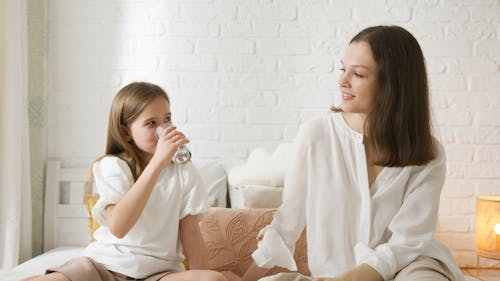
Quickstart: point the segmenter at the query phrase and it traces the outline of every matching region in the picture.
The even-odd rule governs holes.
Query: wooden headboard
[[[61,166],[61,161],[57,160],[48,160],[46,168],[45,193],[44,210],[44,251],[45,251],[61,246],[84,246],[89,243],[90,237],[88,226],[88,212],[83,202],[84,194],[84,190],[83,186],[86,179],[87,172],[87,168],[67,168]]]
[[[57,160],[48,160],[46,168],[44,219],[44,251],[45,251],[61,246],[84,246],[88,244],[90,240],[90,226],[89,215],[84,200],[84,184],[87,179],[88,167],[63,167],[63,161]],[[213,161],[205,163],[196,163],[199,169],[200,174],[206,185],[211,206],[226,207],[227,183],[227,176],[223,167],[220,163]]]

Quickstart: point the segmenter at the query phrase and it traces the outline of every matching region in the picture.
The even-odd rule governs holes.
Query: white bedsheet
[[[83,255],[84,247],[60,247],[50,250],[45,253],[35,257],[17,266],[9,271],[0,271],[0,281],[18,281],[30,276],[43,274],[47,268],[54,267],[61,265],[68,260],[73,258],[78,257]]]
[[[78,257],[83,255],[84,247],[59,247],[46,252],[46,253],[33,258],[19,265],[10,271],[0,271],[0,281],[19,281],[25,278],[30,276],[43,274],[46,268],[54,267],[62,264],[68,260],[72,258]],[[472,277],[466,276],[466,281],[479,281]],[[496,280],[495,278],[490,280]]]

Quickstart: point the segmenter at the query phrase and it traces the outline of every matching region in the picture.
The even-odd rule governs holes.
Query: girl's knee
[[[66,276],[62,274],[57,272],[55,272],[48,274],[44,275],[32,276],[25,279],[20,280],[22,281],[71,281]]]
[[[194,281],[228,281],[225,276],[221,273],[216,271],[208,270],[190,270],[186,271],[177,273],[169,274],[163,277],[160,281],[169,281],[173,280]]]

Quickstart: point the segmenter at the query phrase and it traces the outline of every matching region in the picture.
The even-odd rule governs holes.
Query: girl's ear
[[[126,126],[122,125],[121,126],[122,135],[123,135],[125,140],[130,143],[132,142],[132,138],[129,132],[129,130]]]

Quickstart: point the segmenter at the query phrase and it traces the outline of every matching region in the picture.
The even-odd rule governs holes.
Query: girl
[[[308,264],[314,280],[378,281],[383,280],[464,280],[448,250],[434,238],[440,195],[445,177],[445,157],[443,148],[431,134],[428,85],[424,57],[416,39],[405,29],[395,26],[375,26],[363,30],[352,39],[342,60],[342,73],[339,83],[342,101],[339,108],[333,108],[331,116],[308,122],[302,126],[295,141],[294,160],[285,180],[284,202],[277,211],[271,224],[261,231],[257,250],[252,255],[255,262],[244,275],[243,280],[256,280],[274,266],[281,266],[296,271],[296,265],[293,259],[294,244],[305,227],[307,227]],[[291,275],[280,275],[273,278],[287,277]],[[298,280],[303,280],[301,276],[292,276]]]
[[[221,273],[205,270],[208,266],[207,252],[198,227],[197,215],[206,211],[208,207],[204,187],[196,168],[189,162],[185,164],[173,164],[172,159],[179,146],[188,143],[186,137],[173,126],[167,127],[157,140],[155,129],[159,126],[169,125],[172,120],[168,95],[159,87],[149,83],[140,82],[130,84],[121,89],[114,98],[110,111],[106,150],[106,154],[94,163],[92,179],[99,198],[92,212],[102,226],[93,234],[96,240],[86,248],[84,257],[71,260],[60,267],[47,270],[48,275],[41,276],[36,280],[70,280],[74,281],[93,280],[195,280],[226,281]],[[182,247],[192,270],[184,271]]]

